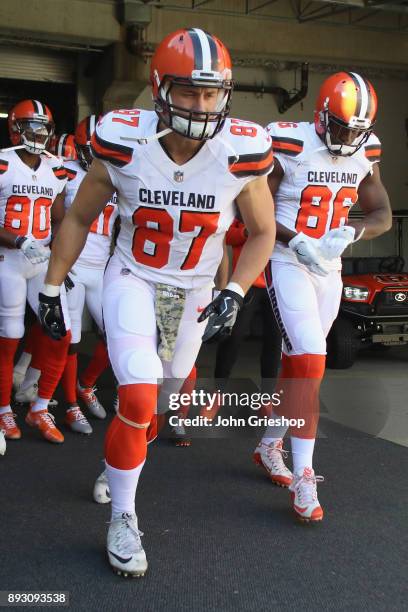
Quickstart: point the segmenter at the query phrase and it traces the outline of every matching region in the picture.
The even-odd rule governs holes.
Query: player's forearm
[[[275,239],[275,229],[274,226],[268,232],[264,232],[254,235],[250,235],[242,249],[240,256],[230,281],[238,283],[246,293],[256,279],[263,271],[273,250]]]
[[[362,240],[369,240],[379,236],[391,229],[392,225],[392,215],[391,211],[388,207],[384,207],[366,214],[363,219],[349,221],[348,224],[356,229],[356,237],[365,229],[361,237]]]
[[[88,233],[89,227],[78,222],[76,218],[68,214],[64,219],[53,243],[52,250],[45,283],[56,286],[60,286],[81,252],[85,244]]]
[[[17,236],[13,233],[8,231],[1,227],[0,228],[0,246],[2,246],[10,248],[18,248],[15,243]]]
[[[296,235],[296,232],[289,229],[284,226],[280,223],[276,221],[276,240],[277,240],[285,244],[288,244],[291,239]]]

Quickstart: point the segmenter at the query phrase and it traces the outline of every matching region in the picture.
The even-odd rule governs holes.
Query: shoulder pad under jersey
[[[372,163],[379,162],[381,158],[381,154],[382,150],[381,147],[381,143],[377,136],[373,132],[369,137],[367,141],[364,146],[364,150],[365,156],[368,160],[368,161]]]
[[[244,178],[252,176],[260,176],[268,174],[273,168],[273,156],[271,139],[264,129],[259,125],[255,123],[238,119],[227,119],[226,123],[222,131],[222,138],[228,142],[231,146],[228,150],[228,163],[229,171],[237,178]]]
[[[266,126],[266,130],[272,138],[273,148],[273,153],[286,155],[291,157],[295,157],[303,152],[304,146],[304,123],[286,122],[272,122]]]
[[[130,163],[132,159],[134,150],[137,145],[137,139],[145,137],[144,130],[146,123],[154,111],[147,111],[135,109],[120,109],[108,113],[100,119],[92,136],[91,141],[92,154],[96,157],[110,163],[117,167],[123,167]]]

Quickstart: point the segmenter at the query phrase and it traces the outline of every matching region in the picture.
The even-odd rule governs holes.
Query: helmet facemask
[[[324,110],[319,113],[319,118],[322,128],[322,138],[330,154],[334,156],[350,156],[357,152],[364,144],[367,141],[373,130],[374,124],[370,119],[360,119],[353,115],[347,123],[332,114],[328,109],[328,103],[326,103]]]
[[[216,73],[218,78],[206,79],[200,78],[182,78],[169,75],[164,76],[158,88],[158,95],[155,100],[155,109],[163,123],[175,132],[185,137],[199,141],[211,139],[221,130],[230,111],[230,99],[233,85],[231,79],[223,79]],[[201,111],[191,110],[174,104],[172,97],[172,92],[174,85],[189,87],[216,89],[218,93],[214,111]]]
[[[29,153],[38,155],[44,152],[47,148],[54,131],[54,124],[47,119],[47,121],[43,121],[36,119],[23,119],[15,120],[13,130],[19,134],[21,143]]]

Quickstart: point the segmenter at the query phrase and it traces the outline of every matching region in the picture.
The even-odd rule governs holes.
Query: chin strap
[[[57,163],[61,163],[63,162],[63,158],[62,157],[58,157],[54,155],[45,149],[44,150],[37,154],[37,155],[41,155],[43,154],[50,158],[54,159],[59,162]],[[4,148],[0,149],[0,152],[6,152],[14,150],[25,149],[25,145],[17,145],[12,147]]]
[[[120,136],[120,140],[136,142],[139,144],[144,145],[155,140],[157,140],[168,134],[172,132],[172,128],[167,128],[151,136],[146,137],[142,138],[135,138]]]

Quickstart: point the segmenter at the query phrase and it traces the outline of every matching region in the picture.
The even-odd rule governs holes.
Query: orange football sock
[[[77,380],[77,353],[72,354],[68,354],[67,357],[64,370],[62,374],[61,381],[62,386],[64,391],[65,399],[69,404],[77,404],[77,394],[76,390]]]
[[[20,339],[15,339],[0,337],[0,406],[8,406],[10,403],[13,380],[13,372],[14,358]]]
[[[90,362],[84,372],[80,376],[80,383],[82,387],[89,388],[93,387],[99,377],[109,365],[109,357],[106,345],[104,341],[100,339],[96,346]]]
[[[108,465],[117,469],[128,470],[133,469],[145,460],[147,452],[147,428],[153,417],[157,404],[157,384],[129,384],[119,386],[119,413],[114,418],[107,432],[105,440],[105,458]]]

